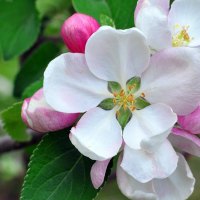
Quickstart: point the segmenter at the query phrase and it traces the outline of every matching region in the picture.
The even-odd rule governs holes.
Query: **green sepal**
[[[130,90],[130,86],[132,89],[131,88],[132,93],[138,92],[137,91],[139,90],[141,83],[141,78],[136,76],[137,77],[134,77],[128,80],[126,84],[127,90]]]
[[[132,115],[131,111],[127,108],[128,109],[124,109],[122,106],[119,111],[117,113],[117,119],[122,128],[123,129],[124,129],[126,125],[130,120],[132,116]]]
[[[110,26],[114,28],[115,28],[115,24],[112,18],[104,14],[101,14],[100,17],[100,23],[102,26],[105,25]]]
[[[122,89],[120,84],[116,82],[112,81],[109,81],[108,84],[108,90],[112,93],[119,93]]]
[[[142,97],[138,97],[137,99],[136,97],[135,104],[136,108],[138,109],[142,109],[150,105],[151,104]]]
[[[97,106],[105,110],[109,110],[113,109],[115,105],[114,106],[113,99],[114,98],[108,98],[104,100]]]

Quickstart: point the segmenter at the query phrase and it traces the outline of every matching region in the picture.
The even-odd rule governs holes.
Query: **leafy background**
[[[30,96],[38,89],[42,87],[43,77],[43,73],[48,63],[59,54],[68,51],[60,38],[60,28],[62,24],[69,16],[75,12],[81,12],[92,16],[98,20],[101,25],[110,25],[120,29],[128,28],[134,26],[133,17],[134,8],[137,2],[136,0],[40,0],[0,0],[0,107],[1,114],[0,129],[0,140],[8,134],[12,139],[21,142],[31,141],[30,135],[27,135],[26,128],[22,122],[20,116],[20,109],[22,104],[22,100]],[[21,200],[64,200],[91,199],[95,197],[95,200],[124,200],[126,199],[120,192],[117,187],[115,176],[112,174],[100,191],[94,190],[89,179],[89,173],[92,162],[88,159],[83,157],[73,148],[68,139],[67,134],[69,130],[48,134],[44,137],[38,146],[34,146],[27,148],[22,151],[0,154],[0,200],[14,200],[19,199],[20,191],[21,193]],[[189,163],[197,180],[194,194],[188,199],[195,200],[200,200],[200,158],[189,157]],[[30,160],[29,168],[23,184],[23,180]],[[21,191],[22,183],[24,189]]]

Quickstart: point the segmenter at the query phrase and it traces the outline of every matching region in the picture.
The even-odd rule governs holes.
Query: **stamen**
[[[145,98],[145,94],[142,92],[140,96],[144,98]]]
[[[172,36],[172,46],[177,47],[184,46],[188,46],[189,44],[193,39],[194,38],[191,38],[188,32],[189,32],[189,26],[182,26],[181,28],[181,26],[177,24],[173,27],[176,29],[180,29],[173,35],[175,36]]]

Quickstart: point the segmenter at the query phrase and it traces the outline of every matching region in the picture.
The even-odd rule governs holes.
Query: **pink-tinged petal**
[[[179,116],[178,118],[178,122],[181,127],[187,131],[188,131],[193,134],[200,134],[200,106],[198,106],[193,112],[187,115],[183,116]]]
[[[193,155],[200,157],[200,138],[186,131],[179,128],[173,128],[171,135],[170,133],[169,139],[172,145],[177,148],[181,151],[186,152]]]
[[[200,25],[199,27],[200,14],[199,9],[200,11],[200,4],[199,0],[176,0],[172,3],[168,18],[169,25],[171,29],[173,35],[177,33],[177,31],[180,31],[182,27],[186,27],[189,35],[192,40],[191,41],[189,44],[189,46],[193,47],[198,46],[200,45]]]
[[[103,184],[107,168],[110,161],[110,159],[103,161],[96,161],[93,165],[91,169],[91,170],[90,174],[92,183],[94,187],[95,188],[97,189]]]
[[[167,16],[169,5],[169,1],[167,0],[141,0],[143,1],[139,1],[135,12],[135,23],[136,27],[142,31],[146,37],[148,42],[150,46],[153,50],[160,50],[171,46],[172,42],[171,32],[168,26],[168,20]]]
[[[84,155],[90,158],[90,159],[102,161],[111,158],[117,154],[122,144],[122,132],[121,127],[118,122],[115,115],[116,111],[114,110],[107,111],[98,107],[90,110],[84,114],[75,127],[71,129],[70,139],[73,145]]]
[[[141,110],[135,111],[134,111],[131,119],[124,129],[124,132],[123,137],[126,144],[127,145],[131,148],[135,149],[148,148],[154,147],[156,145],[161,143],[167,138],[170,133],[173,126],[176,122],[177,121],[177,117],[170,107],[164,104],[153,104]]]
[[[145,38],[141,32],[137,29],[133,28],[125,30],[117,30],[111,27],[103,26],[96,32],[90,37],[86,45],[86,50],[85,54],[89,69],[98,77],[104,80],[109,81],[115,81],[120,83],[125,86],[127,80],[135,76],[140,76],[141,74],[146,68],[149,62],[150,55],[148,46]]]
[[[117,169],[116,174],[118,186],[121,191],[124,195],[130,199],[135,200],[157,200],[156,194],[155,194],[152,182],[143,183],[139,182],[131,176],[124,171],[124,169],[120,166],[121,164],[122,159],[122,155],[118,158]]]
[[[132,149],[126,145],[124,149],[124,154],[121,166],[127,173],[138,181],[142,183],[145,183],[155,178],[165,178],[169,176],[173,173],[177,166],[178,158],[172,146],[169,142],[168,139],[161,144],[154,147],[153,151],[149,152],[142,149],[140,150],[136,150]]]
[[[86,43],[89,38],[100,26],[98,22],[93,18],[90,16],[84,14],[76,13],[74,14],[66,20],[62,26],[61,33],[61,35],[66,45],[71,52],[80,53],[84,53],[85,51],[85,47]]]
[[[31,98],[26,98],[23,102],[21,113],[21,116],[24,123],[28,126],[29,126],[27,112],[26,112],[28,108],[28,106],[30,102]]]
[[[135,22],[137,17],[137,16],[141,9],[146,6],[151,6],[149,5],[157,7],[163,11],[164,11],[167,15],[169,11],[170,1],[171,0],[138,0],[134,15]]]
[[[63,129],[70,126],[76,121],[79,116],[79,114],[70,114],[58,112],[54,110],[47,104],[43,94],[43,89],[39,89],[30,99],[25,99],[22,108],[22,118],[23,120],[26,124],[28,126],[32,129],[38,132],[44,132],[55,131]]]
[[[172,175],[164,179],[153,179],[153,180],[146,183],[143,183],[139,182],[133,178],[124,171],[120,165],[120,159],[119,159],[117,167],[117,179],[118,185],[122,193],[130,199],[135,200],[184,200],[188,198],[192,193],[194,186],[195,180],[187,163],[182,155],[179,155],[179,159],[177,168],[176,169]]]
[[[200,61],[200,50],[198,49],[183,47],[179,48],[170,48],[160,52],[153,55],[151,59],[150,65],[147,69],[142,76],[141,81],[141,86],[140,91],[137,92],[139,96],[142,92],[145,94],[145,98],[151,103],[163,103],[168,105],[179,115],[185,115],[190,113],[196,108],[199,103],[200,95],[200,83],[199,79],[200,75],[200,67],[199,69]]]
[[[94,76],[89,70],[86,63],[84,54],[72,53],[67,53],[61,55],[50,62],[44,74],[44,94],[49,105],[50,105],[56,110],[62,112],[70,113],[83,112],[95,107],[103,100],[107,98],[111,97],[111,93],[107,90],[107,82],[99,79]]]
[[[183,156],[179,154],[179,159],[178,166],[174,173],[172,175],[165,179],[157,179],[153,180],[153,183],[155,191],[157,194],[160,200],[183,200],[188,199],[188,198],[192,193],[194,189],[195,179],[193,176],[191,171],[186,161]]]

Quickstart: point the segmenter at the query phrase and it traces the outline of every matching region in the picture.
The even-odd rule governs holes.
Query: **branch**
[[[5,137],[0,138],[0,154],[1,154],[12,151],[22,149],[29,146],[36,144],[42,139],[43,135],[44,134],[32,132],[31,134],[32,138],[30,141],[26,142],[18,142],[13,140],[9,137],[7,136],[3,136]]]

